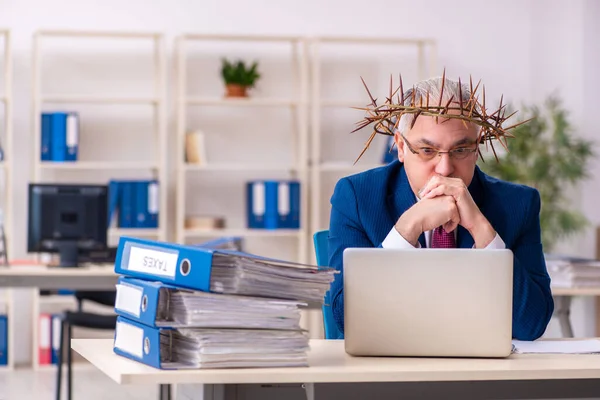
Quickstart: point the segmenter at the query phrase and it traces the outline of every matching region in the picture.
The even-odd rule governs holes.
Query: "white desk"
[[[66,288],[80,290],[114,290],[119,275],[115,274],[113,264],[86,266],[75,268],[69,268],[49,267],[41,265],[18,265],[5,267],[0,265],[0,288],[32,287],[42,289],[62,289]]]
[[[336,384],[338,390],[347,383],[354,394],[358,394],[356,383],[365,384],[379,383],[384,390],[394,389],[397,397],[399,387],[390,388],[390,384],[406,383],[419,383],[418,395],[429,394],[422,391],[437,387],[443,397],[453,397],[447,390],[458,390],[463,394],[495,386],[493,397],[502,398],[497,383],[503,382],[507,394],[523,398],[531,395],[536,383],[541,383],[555,395],[561,388],[566,397],[589,396],[594,393],[600,398],[600,355],[514,355],[506,359],[448,359],[351,357],[344,352],[343,341],[312,340],[308,368],[193,370],[165,371],[156,369],[114,354],[112,350],[112,339],[73,339],[72,348],[86,358],[101,371],[115,381],[122,384],[177,384],[178,399],[235,398],[240,396],[239,388],[246,384],[267,384],[271,387],[283,384],[295,384],[297,394],[301,383],[309,382],[308,394],[320,399],[318,385],[311,384]],[[238,391],[226,390],[232,385],[238,385]],[[261,395],[262,399],[268,396],[266,388]],[[332,387],[324,385],[322,394]],[[405,385],[402,390],[411,389]]]

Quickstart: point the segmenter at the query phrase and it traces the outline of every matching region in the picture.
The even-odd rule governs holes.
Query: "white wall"
[[[596,73],[600,64],[598,52],[594,47],[599,33],[595,22],[600,18],[600,7],[591,0],[566,1],[516,0],[483,3],[475,0],[418,2],[403,0],[386,1],[332,0],[278,1],[274,0],[236,1],[186,1],[182,0],[128,1],[2,0],[0,4],[0,26],[11,29],[13,37],[14,61],[14,113],[15,149],[20,152],[15,170],[15,221],[25,221],[26,183],[31,175],[30,166],[31,121],[30,110],[30,76],[32,35],[35,30],[56,28],[77,29],[161,31],[167,35],[168,49],[172,51],[172,39],[181,32],[290,34],[309,35],[397,36],[430,37],[438,41],[438,65],[446,67],[448,75],[465,77],[471,74],[484,82],[490,99],[497,98],[504,92],[505,99],[518,105],[522,101],[539,100],[556,88],[560,89],[573,113],[577,126],[587,129],[585,133],[591,137],[594,127],[592,117],[597,100],[595,94],[600,87]],[[580,199],[583,209],[596,223],[600,222],[600,213],[594,206],[600,175],[584,186]],[[590,304],[577,304],[576,335],[593,335]],[[567,249],[593,256],[594,238],[588,234],[584,239],[569,244]],[[30,351],[26,341],[19,337],[16,361],[28,359]],[[25,223],[15,223],[15,238],[25,238]],[[30,318],[24,310],[19,324],[26,330]],[[351,148],[349,154],[356,155],[359,149]],[[24,256],[24,243],[17,255]],[[171,127],[173,111],[170,107]],[[172,147],[169,156],[174,157]]]

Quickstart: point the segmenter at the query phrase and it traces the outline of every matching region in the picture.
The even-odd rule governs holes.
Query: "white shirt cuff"
[[[382,247],[392,249],[421,248],[419,241],[416,247],[411,244],[393,227],[388,234],[382,243]]]
[[[418,242],[416,247],[411,244],[404,238],[399,233],[395,228],[392,228],[382,243],[382,248],[398,249],[407,248],[421,248],[420,242]],[[506,247],[504,242],[501,238],[497,232],[496,235],[492,241],[486,246],[486,249],[505,249]]]
[[[496,235],[494,239],[487,245],[485,249],[505,249],[506,247],[504,242],[501,238],[497,232]]]

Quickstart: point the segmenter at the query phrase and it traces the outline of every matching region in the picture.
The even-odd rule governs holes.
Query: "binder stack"
[[[239,242],[232,238],[214,241],[201,245],[182,245],[121,236],[115,263],[115,272],[121,275],[118,282],[115,310],[118,315],[113,352],[159,369],[212,368],[295,367],[307,366],[308,335],[300,327],[300,311],[308,302],[322,304],[325,294],[334,278],[335,270],[262,257],[240,251]]]
[[[579,287],[583,288],[588,287],[596,287],[600,286],[600,261],[578,257],[564,256],[559,255],[545,254],[546,267],[554,287],[559,287],[568,288]]]

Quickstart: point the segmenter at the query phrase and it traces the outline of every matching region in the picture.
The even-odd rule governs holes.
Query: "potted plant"
[[[565,196],[569,189],[588,176],[588,163],[594,155],[591,142],[575,137],[570,123],[567,118],[567,112],[562,108],[559,100],[555,96],[551,96],[544,102],[544,109],[540,110],[537,106],[524,107],[525,119],[533,118],[532,120],[515,128],[513,132],[514,137],[507,141],[508,152],[499,157],[499,162],[491,161],[481,163],[480,167],[489,174],[504,180],[528,185],[537,189],[541,197],[541,207],[540,218],[542,242],[545,252],[551,252],[558,240],[579,232],[587,226],[587,220]]]
[[[248,67],[241,59],[236,62],[231,62],[224,58],[222,61],[222,65],[221,74],[226,86],[226,97],[248,97],[247,89],[255,86],[256,81],[260,78],[260,74],[257,72],[258,62],[254,62]]]

